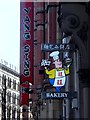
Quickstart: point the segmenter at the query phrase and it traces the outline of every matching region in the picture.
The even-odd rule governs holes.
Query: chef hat
[[[53,57],[54,60],[60,59],[59,58],[58,54],[59,56],[59,51],[55,51],[51,53],[50,52],[50,57]]]

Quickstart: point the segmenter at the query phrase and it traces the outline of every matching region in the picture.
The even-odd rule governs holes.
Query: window
[[[0,74],[0,85],[2,81],[1,76]]]
[[[3,73],[2,80],[2,85],[5,86],[6,84],[6,77]]]
[[[15,119],[15,114],[16,110],[14,108],[12,111],[12,119]]]
[[[7,110],[7,120],[10,120],[10,116],[11,108],[10,106]]]
[[[16,89],[16,80],[13,80],[13,89]]]
[[[18,94],[17,99],[17,103],[19,106],[20,102],[20,96]]]
[[[9,91],[7,94],[7,102],[11,102],[11,93]]]
[[[20,86],[19,81],[17,85],[17,90],[20,91]]]
[[[11,78],[8,77],[8,87],[11,88]]]
[[[13,93],[12,98],[12,103],[15,104],[16,104],[16,95],[17,94]]]
[[[20,109],[18,109],[17,112],[17,119],[20,120]]]

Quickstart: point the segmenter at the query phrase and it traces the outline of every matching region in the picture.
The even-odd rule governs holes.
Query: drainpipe
[[[79,81],[78,74],[77,73],[79,69],[79,64],[80,66],[79,61],[80,61],[79,56],[79,52],[80,51],[76,50],[75,51],[73,54],[73,81],[74,85],[73,83],[74,91],[78,92],[77,93],[77,98],[72,99],[72,108],[74,111],[74,118],[80,118],[79,112],[80,114],[79,108],[80,110],[79,103]]]
[[[78,46],[79,50],[80,55],[81,54],[80,58],[81,56],[81,63],[80,66],[81,64],[80,68],[82,68],[87,69],[88,67],[88,57],[87,52],[85,46],[82,41],[77,35],[76,33],[73,33],[72,38],[74,39],[72,39],[74,43]],[[83,115],[82,113],[83,118],[88,118],[88,102],[89,104],[88,97],[88,87],[85,87],[82,89],[83,93],[83,99],[82,97],[83,101],[83,106],[82,104],[83,108],[82,106],[83,110],[82,109],[83,113]]]
[[[69,119],[69,118],[70,104],[69,99],[64,99],[63,104],[64,109],[63,107],[63,109],[65,113],[63,113],[63,118],[66,119],[64,118]],[[62,40],[62,44],[69,44],[71,37],[72,36],[67,36],[66,38],[65,36]],[[66,76],[66,80],[65,91],[69,91],[69,84],[70,86],[69,82],[69,78],[70,77]],[[64,52],[63,54],[63,58],[65,58],[69,56],[69,52]],[[63,35],[64,36],[64,32]],[[65,105],[66,103],[66,107]]]

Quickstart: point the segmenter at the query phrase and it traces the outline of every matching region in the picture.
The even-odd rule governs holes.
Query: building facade
[[[40,2],[41,3],[36,2],[35,4],[34,2],[34,82],[33,87],[34,93],[32,94],[33,98],[33,104],[31,108],[32,113],[34,118],[36,119],[41,118],[58,118],[56,119],[65,118],[90,118],[89,111],[89,106],[90,106],[89,102],[90,98],[89,97],[90,85],[89,78],[90,80],[89,73],[90,66],[89,62],[90,56],[89,50],[90,40],[89,42],[90,34],[89,36],[90,30],[90,21],[89,23],[90,15],[90,4],[88,3],[62,3],[44,2],[46,3]],[[75,47],[75,51],[71,52],[60,53],[63,59],[66,56],[72,57],[73,61],[71,68],[71,73],[67,78],[66,84],[63,89],[65,91],[76,91],[77,93],[77,98],[75,99],[54,99],[56,100],[50,99],[42,99],[42,97],[43,91],[47,92],[48,91],[54,91],[52,87],[50,85],[45,74],[44,68],[40,64],[42,59],[49,59],[49,53],[51,52],[42,51],[41,47],[42,43],[45,44],[59,44],[63,43],[66,44],[71,43],[76,46]],[[71,37],[70,41],[67,37]]]
[[[14,70],[12,70],[12,69],[8,67],[3,64],[0,63],[0,119],[3,120],[1,119],[6,120],[4,119],[10,120],[11,118],[13,119],[18,118],[16,119],[20,119],[20,84],[19,73]]]
[[[34,54],[33,58],[34,64],[34,69],[33,84],[28,92],[29,96],[28,103],[30,103],[29,105],[30,115],[27,115],[27,110],[23,111],[28,118],[32,118],[36,120],[45,118],[46,119],[50,119],[48,118],[55,119],[66,119],[79,118],[77,119],[84,118],[90,118],[89,112],[90,110],[90,105],[89,101],[90,99],[89,95],[90,87],[90,77],[89,73],[90,69],[90,46],[90,13],[90,3],[88,2],[79,3],[53,2],[35,2],[33,3],[34,9],[34,42],[33,40],[34,48]],[[56,51],[58,47],[60,53],[59,57],[63,62],[64,59],[69,57],[72,58],[72,63],[70,67],[70,74],[64,77],[66,77],[66,81],[65,86],[62,87],[61,91],[66,93],[69,92],[69,97],[66,98],[57,98],[58,95],[60,97],[60,92],[56,94],[48,94],[49,98],[49,99],[44,98],[44,93],[49,93],[55,92],[55,87],[51,86],[47,76],[45,72],[45,66],[41,66],[42,59],[43,60],[51,60],[50,55],[49,55],[52,51]],[[30,12],[30,8],[24,8],[26,14]],[[28,24],[26,24],[25,29],[25,30],[29,29]],[[71,95],[72,91],[76,93],[76,98],[72,93]],[[30,21],[27,16],[25,20]],[[57,99],[52,99],[52,97],[54,97]],[[31,3],[28,3],[28,7],[29,5]]]

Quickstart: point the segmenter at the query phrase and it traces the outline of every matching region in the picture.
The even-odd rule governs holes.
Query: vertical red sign
[[[33,39],[34,25],[32,24],[34,24],[33,20],[34,22],[33,16],[34,12],[33,14],[33,3],[31,2],[21,2],[20,5],[20,77],[21,83],[28,81],[28,82],[33,83]]]
[[[34,17],[33,6],[33,2],[20,2],[20,82],[21,86],[26,83],[27,85],[27,82],[29,86],[29,83],[33,84],[33,37],[34,33],[33,35],[34,29],[34,20],[33,15]],[[27,93],[24,93],[20,96],[22,96],[21,100],[23,97],[23,95],[25,100],[27,97],[27,102],[28,100],[27,94],[29,96]],[[27,104],[25,103],[24,102],[23,100],[23,103],[24,104]],[[26,97],[25,96],[26,94]]]

